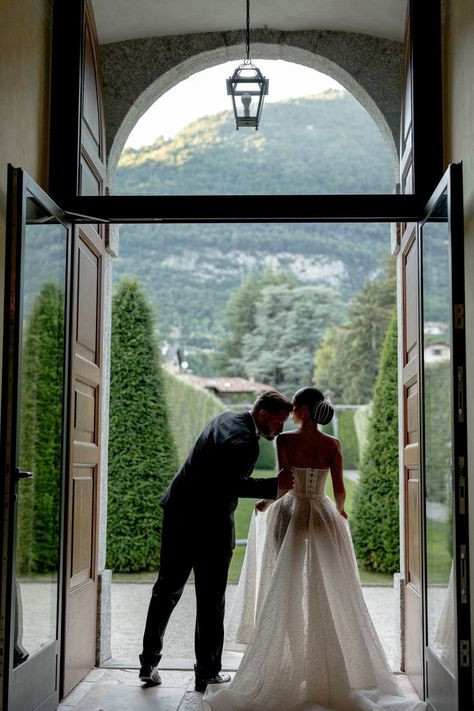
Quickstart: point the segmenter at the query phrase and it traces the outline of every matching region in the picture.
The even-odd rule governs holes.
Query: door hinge
[[[459,651],[460,667],[470,667],[470,647],[469,640],[459,640]]]
[[[465,464],[465,457],[461,455],[458,459],[458,494],[459,514],[464,515],[466,511],[466,487]]]
[[[458,366],[457,371],[457,419],[459,423],[464,423],[464,369],[462,366]]]
[[[464,304],[454,304],[454,329],[464,329]]]
[[[467,568],[466,549],[466,545],[460,545],[460,600],[461,604],[467,604],[468,599],[467,592]]]

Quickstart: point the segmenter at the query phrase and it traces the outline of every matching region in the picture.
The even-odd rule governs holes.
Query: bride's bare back
[[[343,467],[342,454],[339,440],[318,430],[316,426],[280,434],[277,439],[278,466],[280,470],[293,467],[324,469],[330,469],[336,505],[342,516],[347,517],[344,507],[345,497],[345,489],[343,479]]]
[[[340,444],[336,437],[325,434],[314,427],[310,429],[301,429],[285,433],[279,435],[277,441],[278,458],[280,467],[305,467],[323,469],[331,467],[336,451],[340,451]]]

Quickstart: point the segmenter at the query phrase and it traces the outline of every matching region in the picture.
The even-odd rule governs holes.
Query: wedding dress
[[[293,468],[294,489],[272,504],[267,511],[252,517],[246,553],[228,630],[237,643],[246,645],[246,651],[232,682],[224,685],[209,686],[203,698],[203,710],[223,711],[423,711],[424,703],[403,696],[390,669],[363,598],[349,527],[324,490],[329,469]]]

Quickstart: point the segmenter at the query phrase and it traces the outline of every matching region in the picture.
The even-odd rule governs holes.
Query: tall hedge
[[[156,569],[159,559],[162,511],[158,501],[177,468],[177,455],[170,427],[163,372],[160,364],[158,343],[154,333],[155,323],[151,308],[137,281],[129,277],[121,281],[113,300],[111,350],[110,409],[107,557],[107,566],[118,572],[132,572]]]
[[[255,468],[257,469],[274,471],[276,468],[276,446],[274,441],[265,440],[262,436],[259,441],[259,456]]]
[[[399,479],[398,456],[398,402],[397,359],[397,321],[394,315],[387,332],[382,353],[379,373],[376,381],[371,415],[369,424],[367,444],[363,457],[360,480],[356,492],[351,520],[351,525],[355,548],[359,562],[367,569],[391,574],[399,570]]]
[[[59,527],[63,416],[64,332],[64,293],[54,282],[46,282],[34,302],[24,330],[24,343],[21,379],[22,384],[20,404],[20,464],[22,468],[34,472],[34,478],[21,481],[18,496],[18,519],[17,566],[21,574],[58,570],[59,556]]]
[[[359,406],[355,412],[354,419],[354,424],[358,442],[359,454],[358,458],[360,464],[367,442],[368,426],[370,418],[371,405],[369,404]]]
[[[178,455],[178,460],[181,465],[198,435],[204,427],[214,416],[227,409],[241,411],[242,407],[228,406],[210,392],[191,383],[186,381],[186,377],[179,377],[164,370],[164,376],[166,387],[166,394],[170,416],[170,424]],[[274,443],[261,438],[259,442],[260,452],[256,465],[256,469],[274,470],[276,465],[276,453]]]
[[[353,470],[359,468],[359,446],[357,434],[354,421],[356,411],[351,409],[341,410],[337,413],[338,424],[338,437],[341,443],[344,460],[344,468]]]
[[[178,377],[164,370],[163,375],[169,415],[169,422],[175,445],[179,466],[183,463],[190,449],[198,435],[207,423],[215,416],[227,408],[213,393],[186,381],[185,377]]]

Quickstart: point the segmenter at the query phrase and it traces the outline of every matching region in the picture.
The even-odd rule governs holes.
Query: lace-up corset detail
[[[329,470],[330,469],[325,469],[296,467],[292,467],[294,475],[294,493],[297,495],[305,495],[309,497],[321,496],[325,495],[325,486]]]

